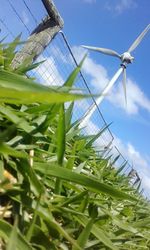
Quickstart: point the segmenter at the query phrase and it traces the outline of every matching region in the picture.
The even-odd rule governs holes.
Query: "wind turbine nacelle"
[[[122,63],[127,63],[128,64],[133,62],[134,58],[135,57],[131,56],[132,55],[128,52],[126,52],[121,55],[121,59]]]

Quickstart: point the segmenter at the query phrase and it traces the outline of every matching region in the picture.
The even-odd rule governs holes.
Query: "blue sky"
[[[150,109],[150,76],[149,72],[150,38],[150,30],[134,53],[135,59],[134,63],[127,68],[127,108],[125,104],[121,79],[117,82],[109,95],[108,95],[100,106],[102,112],[105,118],[108,123],[112,122],[111,129],[115,137],[115,143],[123,154],[135,167],[143,180],[143,184],[147,193],[150,192]],[[140,33],[150,22],[150,0],[62,0],[54,0],[55,3],[65,23],[63,31],[67,37],[76,58],[80,60],[86,51],[79,46],[82,44],[110,48],[122,53],[127,50],[135,39]],[[118,69],[120,63],[118,59],[90,51],[83,67],[83,73],[88,82],[92,92],[100,92]],[[23,38],[27,37],[28,33],[25,29],[22,30],[22,25],[12,14],[12,10],[8,4],[8,0],[1,0],[2,8],[0,8],[0,18],[3,19],[10,29],[16,34],[23,31]],[[22,0],[9,1],[14,3],[17,10],[31,32],[36,25],[36,22],[31,21],[31,17],[27,11]],[[25,1],[33,11],[38,22],[46,13],[42,5],[40,0]],[[8,33],[5,29],[1,29],[2,36]],[[48,58],[49,62],[52,63],[52,58]],[[55,72],[58,77],[57,68]],[[63,80],[60,75],[58,79]],[[99,124],[94,124],[96,128]],[[94,122],[91,119],[90,123]]]
[[[145,0],[141,1],[135,0],[87,0],[77,0],[67,1],[55,0],[55,3],[65,21],[64,31],[69,40],[77,59],[82,57],[82,50],[78,48],[81,44],[100,47],[110,48],[122,53],[127,50],[135,39],[150,22],[150,0]],[[150,31],[132,55],[136,57],[134,63],[127,68],[127,108],[125,104],[121,79],[116,84],[111,93],[100,106],[103,114],[108,123],[113,121],[111,128],[116,138],[115,142],[125,156],[127,156],[141,174],[145,185],[150,191],[150,179],[144,177],[150,177],[150,121],[150,89],[149,85],[150,81],[149,67],[150,43]],[[101,89],[117,70],[119,65],[118,59],[107,56],[94,52],[90,52],[87,60],[91,60],[83,69],[86,79],[93,81],[92,90],[96,90]],[[94,74],[97,75],[94,80]],[[97,71],[99,69],[99,76]]]

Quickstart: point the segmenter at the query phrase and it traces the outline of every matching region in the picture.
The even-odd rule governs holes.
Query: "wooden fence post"
[[[34,54],[33,59],[33,61],[39,56],[51,41],[58,32],[63,28],[64,22],[54,4],[52,0],[41,0],[49,15],[45,17],[43,21],[39,24],[31,34],[28,39],[27,41],[28,41],[19,52],[17,52],[13,60],[11,65],[13,69],[15,69],[21,64],[29,57]]]

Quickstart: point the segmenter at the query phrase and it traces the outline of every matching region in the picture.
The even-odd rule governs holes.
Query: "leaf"
[[[40,195],[45,193],[45,188],[43,183],[39,180],[37,175],[35,173],[34,169],[32,169],[27,161],[22,159],[21,164],[20,161],[17,165],[17,167],[19,171],[24,177],[26,179],[27,179],[27,175],[30,181],[30,185],[32,192],[37,196],[35,197],[40,197]]]
[[[5,105],[5,106],[0,105],[0,113],[1,113],[7,117],[7,119],[11,121],[26,132],[29,133],[33,130],[33,126],[32,128],[27,121],[22,118],[18,117],[11,108]]]
[[[116,171],[115,175],[116,177],[119,173],[120,175],[120,171],[121,173],[122,171],[125,167],[127,165],[127,161],[124,162],[126,163],[123,163],[121,167]]]
[[[60,107],[59,118],[57,132],[57,152],[58,164],[61,165],[63,164],[63,162],[65,151],[65,116],[64,107],[63,103]]]
[[[66,81],[63,86],[66,87],[72,87],[74,82],[75,82],[75,80],[77,76],[80,71],[85,59],[87,55],[85,55],[79,65],[75,68]]]
[[[65,113],[65,121],[66,131],[68,131],[71,125],[71,121],[73,113],[74,102],[71,102],[71,103],[67,109]]]
[[[15,74],[19,74],[26,73],[26,69],[25,71],[26,67],[27,67],[32,64],[32,59],[33,61],[34,54],[33,54],[29,56],[22,62],[22,64],[17,67],[14,71]]]
[[[7,48],[4,49],[4,54],[6,58],[4,61],[4,67],[5,69],[9,69],[10,67],[10,65],[15,55],[15,50],[19,43],[20,42],[21,34],[17,36],[12,43],[9,44]]]
[[[86,162],[82,162],[76,167],[77,168],[73,171],[77,173],[81,173],[85,166],[86,166]]]
[[[17,240],[18,242],[17,233],[18,219],[15,219],[15,222],[11,233],[10,236],[6,249],[6,250],[10,250],[18,248],[17,247]]]
[[[0,162],[0,184],[4,179],[4,163],[1,159]]]
[[[64,202],[63,203],[61,206],[63,207],[69,204],[79,201],[85,197],[87,195],[88,191],[87,190],[85,191],[79,193],[79,194],[72,196],[69,198]]]
[[[120,154],[116,156],[111,163],[112,166],[116,163],[120,156]]]
[[[138,232],[137,229],[136,229],[128,223],[124,222],[121,221],[116,218],[113,218],[113,223],[119,227],[120,228],[126,231],[128,231],[134,234],[136,234]]]
[[[25,62],[24,60],[23,62],[15,71],[15,73],[22,74],[28,73],[27,72],[32,70],[36,68],[40,65],[46,61],[44,60],[37,63],[31,64],[34,56],[33,54],[31,57],[26,58]]]
[[[74,166],[74,164],[76,157],[75,155],[76,151],[76,142],[75,142],[72,149],[71,154],[67,162],[66,167],[67,168],[72,170]]]
[[[41,112],[43,115],[43,112],[47,112],[51,111],[52,107],[53,109],[53,103],[52,105],[46,104],[35,104],[32,106],[27,106],[26,112],[33,115],[34,114],[38,114],[38,116]]]
[[[65,142],[66,144],[65,139],[66,141],[65,134],[65,115],[64,106],[63,104],[60,106],[59,117],[57,131],[57,161],[60,166],[64,165],[63,164],[64,157],[65,151]],[[61,182],[59,178],[56,179],[55,192],[56,194],[60,194],[61,192]]]
[[[90,219],[85,226],[85,227],[80,234],[77,240],[77,242],[82,249],[84,249],[87,242],[92,229],[94,223],[94,219]],[[77,248],[75,247],[73,247],[73,250],[77,250]]]
[[[55,118],[57,113],[58,113],[60,105],[59,104],[56,104],[52,105],[48,105],[47,109],[46,110],[47,113],[45,118],[43,122],[37,127],[38,128],[34,130],[34,134],[36,131],[41,133],[44,134],[45,134],[47,130],[50,125],[50,124],[54,118]],[[42,114],[45,110],[44,111],[44,107],[45,106],[41,105],[40,104],[39,108],[39,110],[37,106],[37,109],[32,109],[32,110],[34,113],[39,111],[40,113],[43,108],[43,110]],[[41,108],[40,110],[40,108],[40,106],[43,106]],[[47,106],[46,104],[45,107]]]
[[[1,130],[0,137],[0,142],[4,142],[9,140],[13,135],[14,131],[15,133],[17,129],[15,124],[14,124],[10,126],[3,131],[3,133]]]
[[[10,237],[13,230],[13,228],[10,224],[5,221],[0,219],[0,233],[1,237],[5,239],[7,242]],[[17,249],[28,250],[33,250],[33,248],[31,246],[22,235],[20,232],[17,232]]]
[[[36,83],[32,80],[20,75],[4,70],[0,70],[0,86],[5,88],[17,90],[22,91],[47,91],[51,89],[47,87]]]
[[[79,236],[77,240],[77,242],[82,249],[84,249],[86,245],[86,244],[88,241],[90,234],[92,230],[92,228],[98,215],[98,208],[96,204],[92,203],[90,203],[88,207],[88,211],[90,216],[90,218],[87,222],[87,223]],[[76,250],[75,247],[74,250]]]
[[[30,104],[35,103],[52,104],[56,104],[61,103],[78,100],[85,98],[89,98],[90,97],[89,95],[79,94],[64,93],[49,91],[49,90],[44,92],[42,89],[42,92],[36,91],[18,91],[13,89],[1,88],[0,89],[0,103],[4,103],[4,102],[12,104]]]
[[[40,193],[38,199],[37,197],[37,202],[36,207],[33,214],[32,219],[32,220],[27,231],[27,233],[26,237],[28,241],[30,241],[33,234],[34,228],[36,224],[36,221],[38,213],[38,206],[40,205],[41,195]]]
[[[103,134],[106,129],[109,129],[107,128],[111,125],[110,124],[106,126],[100,130],[100,132],[93,136],[93,137],[87,144],[86,142],[86,147],[91,147],[94,142]]]
[[[46,235],[46,234],[43,229],[43,228],[37,225],[35,225],[34,228],[33,236],[31,240],[31,242],[35,245],[36,243],[38,247],[39,246],[43,247],[43,250],[50,249],[51,240],[49,239],[49,235]],[[39,248],[40,250],[40,247]]]
[[[0,154],[12,156],[18,158],[26,158],[29,156],[24,152],[15,150],[15,149],[11,147],[6,144],[2,143],[0,143]]]
[[[98,239],[106,246],[113,250],[119,250],[112,242],[110,239],[109,235],[107,235],[107,233],[99,227],[97,225],[93,225],[92,230],[91,228],[91,233]],[[73,217],[79,222],[79,223],[85,227],[88,221],[88,219],[84,216],[77,215]]]
[[[52,215],[50,209],[50,208],[43,206],[40,204],[39,203],[37,207],[37,203],[32,199],[27,197],[23,197],[22,201],[21,199],[20,201],[22,205],[23,202],[25,206],[33,209],[34,211],[36,208],[36,214],[38,214],[40,218],[41,218],[48,223],[48,224],[53,230],[54,231],[56,230],[59,234],[69,241],[72,245],[77,247],[78,250],[82,250],[75,240],[68,234],[67,230],[63,229],[63,228],[55,219]],[[18,201],[19,203],[19,200]]]
[[[124,192],[118,190],[109,185],[102,183],[97,179],[95,178],[87,177],[87,176],[76,173],[73,172],[68,169],[59,167],[60,166],[52,165],[53,164],[49,165],[48,163],[38,163],[36,162],[34,166],[36,170],[40,171],[41,173],[45,173],[48,175],[61,178],[61,179],[76,183],[84,186],[97,193],[103,193],[108,194],[113,197],[115,197],[122,200],[126,199],[128,200],[135,201],[138,200],[134,197]]]
[[[0,67],[3,67],[4,65],[4,60],[5,58],[3,54],[3,51],[0,47]]]

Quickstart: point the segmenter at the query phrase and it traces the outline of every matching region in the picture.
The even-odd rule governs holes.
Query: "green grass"
[[[19,38],[11,44],[6,46],[0,45],[0,179],[0,198],[1,202],[0,213],[0,233],[2,249],[50,249],[54,250],[101,249],[125,250],[150,249],[150,204],[140,194],[137,189],[129,184],[130,179],[121,173],[125,165],[120,166],[118,170],[114,168],[115,160],[113,162],[100,156],[92,146],[95,140],[101,136],[107,127],[103,129],[95,136],[82,136],[79,127],[79,121],[71,124],[74,101],[88,96],[81,94],[71,94],[70,90],[83,63],[84,59],[68,78],[63,87],[54,89],[42,86],[29,79],[25,78],[24,74],[34,67],[29,61],[13,72],[11,65]],[[63,107],[65,101],[70,101],[70,105],[67,110]]]

